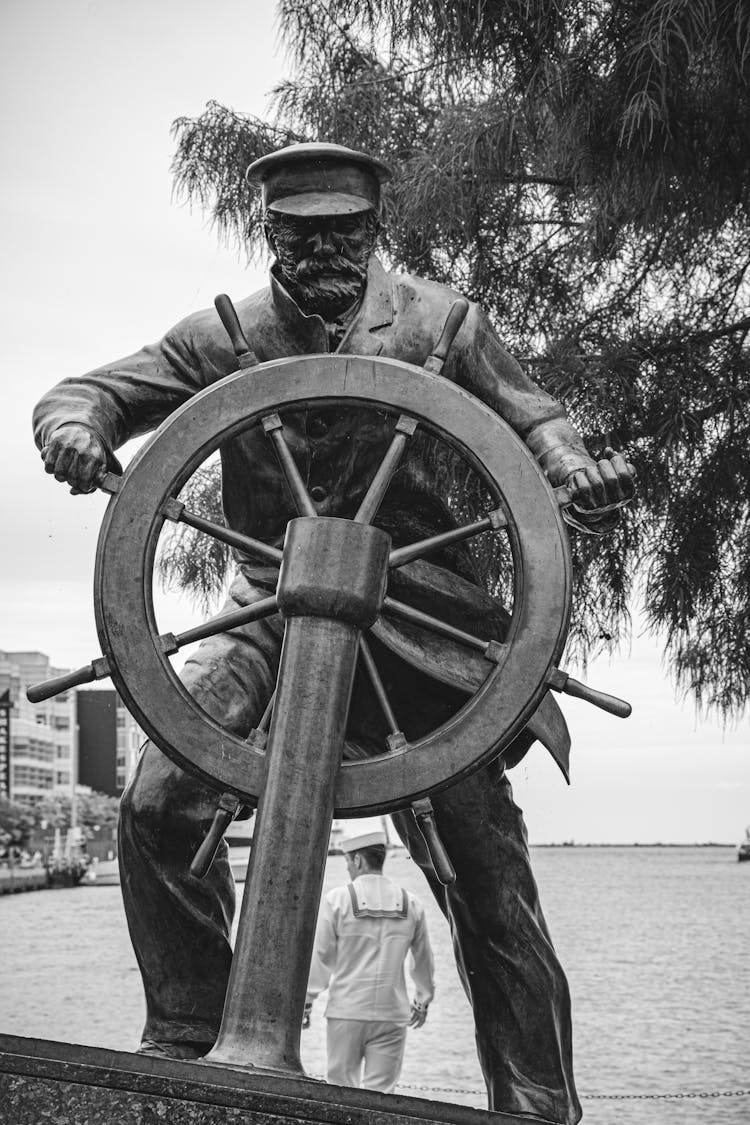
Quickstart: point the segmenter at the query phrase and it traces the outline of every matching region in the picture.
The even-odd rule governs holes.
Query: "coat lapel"
[[[392,287],[390,278],[374,254],[369,260],[367,282],[363,302],[337,349],[338,353],[377,356],[383,349],[383,341],[375,335],[377,330],[391,325],[394,319]]]
[[[279,354],[285,356],[328,352],[327,337],[324,322],[319,315],[305,315],[281,283],[272,268],[270,279],[272,303],[277,317],[277,324],[281,329],[283,336],[283,346]]]

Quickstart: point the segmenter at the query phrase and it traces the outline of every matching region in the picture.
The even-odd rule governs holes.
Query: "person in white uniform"
[[[422,902],[382,874],[386,853],[386,835],[379,822],[359,825],[357,831],[341,841],[351,882],[327,892],[321,903],[309,980],[306,1007],[307,1017],[315,997],[327,988],[327,1080],[334,1084],[392,1093],[400,1076],[408,1027],[422,1027],[434,992],[434,964]],[[409,1003],[405,974],[406,959],[415,990],[414,999]]]

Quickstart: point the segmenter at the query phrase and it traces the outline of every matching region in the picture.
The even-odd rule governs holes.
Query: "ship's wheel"
[[[243,802],[258,803],[258,817],[222,1031],[208,1062],[300,1074],[299,1028],[331,818],[414,807],[441,878],[451,880],[451,865],[438,840],[428,795],[452,785],[502,752],[523,728],[547,689],[568,690],[620,715],[628,706],[574,682],[556,667],[566,638],[570,604],[570,558],[560,506],[571,498],[562,490],[553,491],[527,448],[489,407],[438,373],[466,308],[455,305],[435,354],[424,368],[378,357],[315,354],[256,365],[226,302],[220,308],[238,354],[240,370],[192,398],[168,418],[136,455],[123,478],[108,475],[101,485],[112,494],[100,535],[95,576],[95,611],[103,656],[76,673],[31,690],[35,699],[109,674],[131,713],[165,754],[221,793],[216,821],[193,871],[204,871],[227,824]],[[280,568],[276,593],[181,634],[158,633],[152,601],[152,575],[158,540],[165,521],[183,522]],[[482,533],[505,536],[514,567],[512,610],[504,641],[468,633],[389,595],[389,574],[411,561]],[[277,613],[285,620],[277,688],[257,728],[245,739],[227,730],[193,700],[170,665],[169,656],[186,644]],[[201,463],[224,443],[253,426],[262,426],[276,453],[297,511],[280,549],[196,516],[178,500],[182,488]],[[285,437],[286,414],[330,406],[376,410],[392,417],[390,443],[352,520],[320,516]],[[372,524],[389,484],[417,431],[448,444],[475,471],[491,501],[485,514],[460,528],[396,549],[386,532]],[[452,719],[413,742],[404,736],[367,641],[400,621],[463,649],[472,663],[476,688]],[[380,754],[364,760],[344,761],[347,716],[358,659],[366,670],[390,732]]]

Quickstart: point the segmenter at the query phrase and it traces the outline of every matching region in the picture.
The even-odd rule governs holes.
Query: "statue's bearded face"
[[[374,247],[378,231],[378,219],[372,211],[342,216],[313,216],[304,218],[267,211],[265,218],[267,237],[274,252],[286,288],[306,313],[317,313],[331,320],[359,299],[365,283],[368,259]]]

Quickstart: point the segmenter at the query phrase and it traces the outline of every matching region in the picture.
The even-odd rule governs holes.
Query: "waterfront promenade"
[[[0,866],[0,895],[13,894],[26,891],[45,889],[47,885],[47,873],[44,867],[40,865],[30,866],[10,865],[3,862]]]

